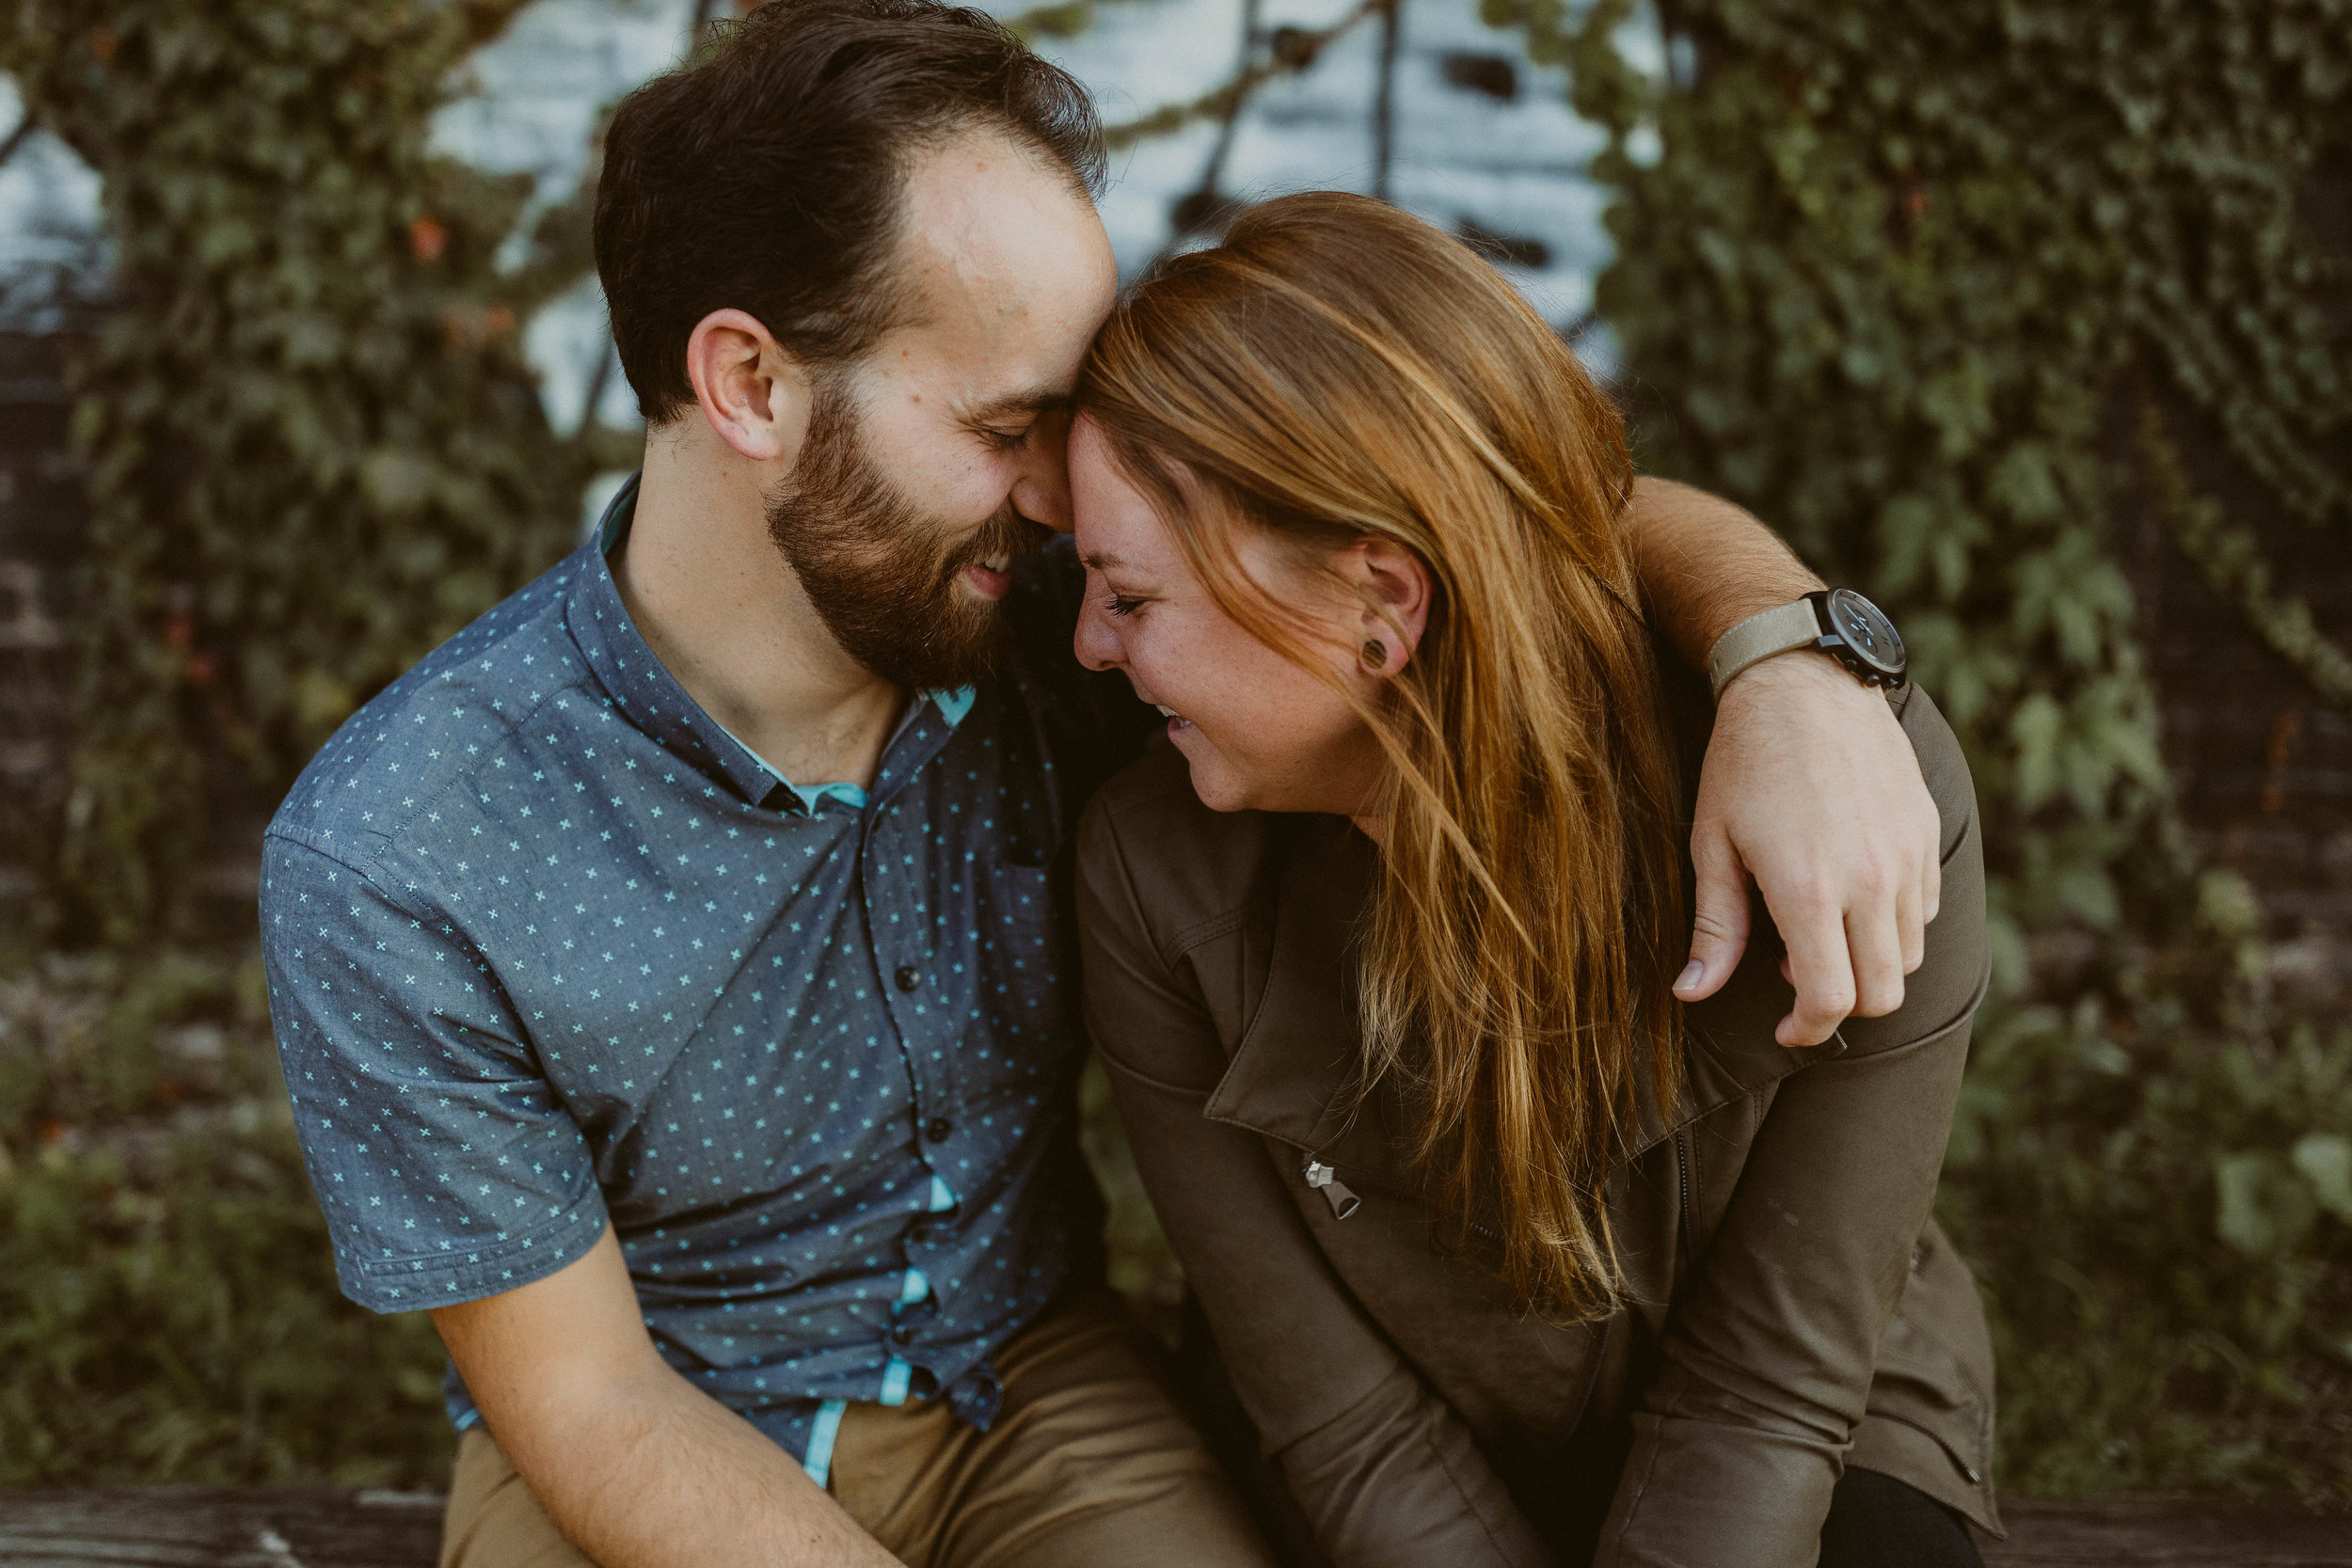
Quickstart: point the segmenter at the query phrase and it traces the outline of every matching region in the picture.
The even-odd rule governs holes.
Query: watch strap
[[[1734,625],[1718,638],[1708,655],[1708,671],[1713,695],[1718,699],[1728,682],[1752,665],[1783,653],[1816,645],[1823,633],[1814,599],[1807,597],[1764,610]]]

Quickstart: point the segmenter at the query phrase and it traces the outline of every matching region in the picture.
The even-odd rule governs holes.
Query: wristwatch
[[[1857,592],[1842,588],[1813,592],[1797,600],[1751,616],[1724,632],[1708,654],[1708,670],[1716,698],[1733,678],[1754,664],[1784,653],[1808,647],[1829,654],[1867,687],[1899,688],[1906,678],[1907,654],[1899,634],[1884,612]]]

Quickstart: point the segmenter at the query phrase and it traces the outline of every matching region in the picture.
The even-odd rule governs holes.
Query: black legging
[[[1882,1472],[1848,1467],[1836,1484],[1821,1531],[1818,1568],[1983,1568],[1982,1560],[1959,1515],[1915,1488]]]

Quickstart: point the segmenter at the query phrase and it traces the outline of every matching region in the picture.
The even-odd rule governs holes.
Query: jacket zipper
[[[1359,1209],[1361,1199],[1339,1178],[1336,1169],[1310,1153],[1304,1164],[1302,1174],[1306,1183],[1323,1194],[1336,1219],[1344,1220]],[[1680,1200],[1677,1214],[1677,1233],[1687,1251],[1690,1233],[1690,1186],[1689,1157],[1685,1132],[1677,1132],[1674,1137],[1677,1157]],[[1470,1222],[1471,1230],[1493,1239],[1497,1233],[1489,1227]]]
[[[1677,1130],[1675,1135],[1680,1198],[1677,1215],[1677,1238],[1680,1244],[1678,1250],[1688,1255],[1691,1240],[1691,1189],[1689,1154],[1686,1132]]]
[[[1338,1179],[1336,1169],[1310,1154],[1304,1165],[1303,1176],[1308,1185],[1321,1192],[1329,1205],[1336,1220],[1343,1220],[1351,1215],[1360,1204],[1359,1196]]]

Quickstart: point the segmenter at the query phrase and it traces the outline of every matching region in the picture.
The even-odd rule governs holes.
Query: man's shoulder
[[[483,768],[497,767],[515,728],[552,700],[563,701],[591,677],[564,621],[569,587],[593,558],[578,551],[453,635],[344,721],[305,768],[270,823],[269,837],[310,846],[359,868],[421,813],[430,812],[459,782]]]

